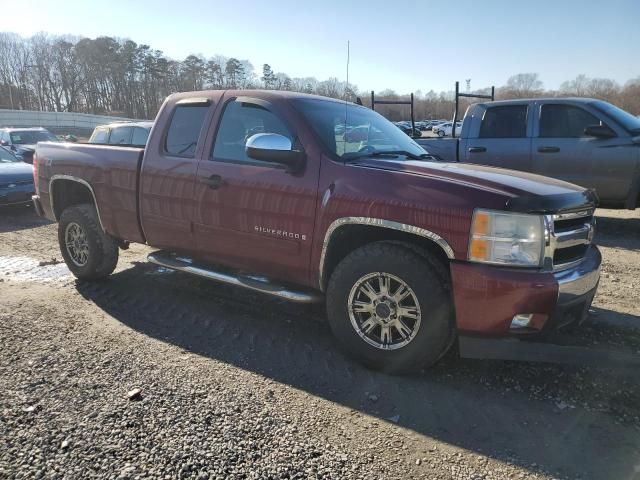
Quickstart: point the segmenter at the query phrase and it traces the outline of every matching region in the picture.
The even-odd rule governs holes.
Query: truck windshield
[[[300,111],[324,144],[335,156],[345,160],[385,153],[415,157],[422,157],[427,155],[426,151],[396,126],[377,113],[367,108],[350,103],[343,103],[331,100],[309,99],[299,99],[294,101],[295,108]]]
[[[637,117],[609,103],[602,101],[596,101],[589,104],[592,106],[615,120],[624,128],[631,132],[636,133],[640,133],[640,118]]]
[[[4,149],[4,148],[0,147],[0,163],[12,163],[21,161],[17,158],[12,154]]]
[[[14,144],[35,144],[39,142],[50,141],[55,142],[59,141],[57,137],[45,130],[26,130],[22,131],[14,131],[10,133],[11,142]]]

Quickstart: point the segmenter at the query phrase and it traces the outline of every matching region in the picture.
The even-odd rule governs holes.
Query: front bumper
[[[568,324],[581,321],[585,318],[597,289],[600,275],[601,255],[597,247],[592,245],[588,250],[582,262],[568,269],[557,272],[528,271],[514,268],[504,268],[467,262],[455,262],[451,264],[452,281],[457,327],[460,335],[499,337],[538,335]],[[532,318],[529,327],[512,329],[512,319],[519,314],[531,314]]]

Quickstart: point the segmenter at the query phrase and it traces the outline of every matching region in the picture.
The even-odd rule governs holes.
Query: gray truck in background
[[[423,138],[415,140],[431,154],[444,161],[469,163],[494,166],[535,173],[563,180],[595,190],[600,200],[600,205],[605,207],[634,209],[640,206],[640,119],[621,109],[604,101],[586,98],[537,98],[487,102],[472,105],[467,109],[461,131],[456,133],[457,138]]]

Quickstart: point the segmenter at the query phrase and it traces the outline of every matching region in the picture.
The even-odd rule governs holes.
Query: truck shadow
[[[33,206],[29,205],[30,206],[6,206],[0,207],[0,233],[5,233],[29,229],[38,227],[52,223],[52,222],[44,218],[38,216],[35,211]]]
[[[412,376],[394,377],[366,370],[345,356],[336,346],[321,307],[300,306],[145,264],[139,263],[99,283],[76,282],[78,291],[120,322],[135,330],[200,355],[247,370],[374,417],[412,430],[422,436],[435,439],[506,462],[518,464],[534,472],[560,477],[601,478],[633,478],[640,438],[636,429],[640,412],[640,393],[636,379],[620,378],[599,371],[550,365],[487,361],[465,361],[450,353],[435,368]]]
[[[640,218],[623,218],[598,215],[597,216],[595,243],[605,247],[617,248],[629,250],[640,250]]]

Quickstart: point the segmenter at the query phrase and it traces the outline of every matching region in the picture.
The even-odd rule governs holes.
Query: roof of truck
[[[268,90],[255,89],[251,90],[208,90],[188,92],[184,92],[173,94],[168,98],[177,100],[179,99],[203,97],[218,96],[224,93],[225,97],[243,97],[241,96],[276,99],[279,98],[287,100],[302,99],[312,99],[335,102],[344,104],[345,100],[317,95],[291,91],[275,90]],[[360,106],[352,102],[347,102],[355,106]]]
[[[481,102],[478,103],[482,104],[500,105],[504,104],[505,105],[519,103],[524,103],[537,101],[538,102],[561,102],[580,103],[585,104],[593,102],[598,100],[594,98],[582,97],[538,97],[536,98],[522,98],[503,100]]]
[[[107,124],[100,125],[95,128],[114,128],[124,126],[142,127],[143,128],[150,129],[153,125],[153,121],[142,121],[138,122],[132,121],[117,121]]]

